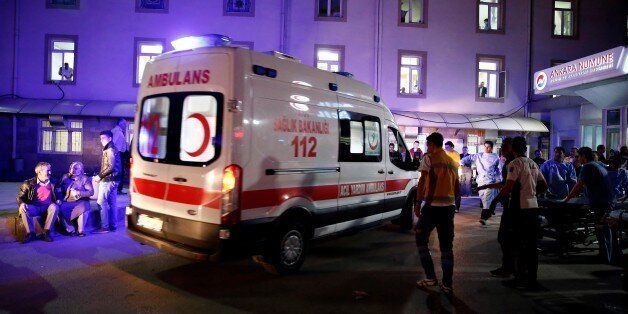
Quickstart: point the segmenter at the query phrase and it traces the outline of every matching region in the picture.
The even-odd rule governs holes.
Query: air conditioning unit
[[[51,126],[56,127],[66,127],[64,117],[61,115],[49,115],[48,121],[49,120]]]

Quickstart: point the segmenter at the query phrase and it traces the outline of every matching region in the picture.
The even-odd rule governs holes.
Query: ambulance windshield
[[[143,159],[149,161],[172,164],[205,165],[217,158],[220,151],[220,144],[222,104],[222,95],[214,93],[173,93],[150,96],[144,100],[141,110],[139,134],[137,143],[139,152]]]

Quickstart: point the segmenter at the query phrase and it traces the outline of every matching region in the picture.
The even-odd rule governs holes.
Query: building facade
[[[50,0],[1,0],[0,5],[0,101],[15,97],[22,99],[50,100],[50,110],[68,120],[86,116],[84,128],[104,127],[92,122],[99,117],[82,112],[65,116],[55,105],[74,101],[117,105],[135,103],[142,66],[154,54],[173,49],[169,42],[182,36],[215,33],[230,36],[236,45],[259,51],[279,50],[299,58],[302,63],[329,70],[351,72],[355,79],[368,83],[380,92],[385,103],[395,112],[415,112],[419,117],[440,114],[531,116],[546,121],[556,116],[579,120],[596,120],[602,113],[591,112],[592,116],[581,116],[581,105],[572,105],[583,100],[548,99],[544,96],[532,96],[531,74],[555,61],[567,61],[622,44],[626,36],[626,2],[621,0],[544,0],[526,1],[504,0],[236,0],[114,0],[110,1]],[[21,176],[25,170],[16,168],[16,159],[21,159],[25,169],[32,168],[32,157],[25,157],[18,147],[35,145],[36,159],[55,159],[58,155],[45,153],[41,127],[31,130],[39,134],[35,142],[24,143],[16,130],[23,128],[20,118],[45,120],[52,117],[44,111],[29,112],[0,102],[0,122],[3,130],[11,134],[12,142],[1,141],[0,169],[0,180]],[[470,137],[481,144],[484,138],[497,139],[513,130],[497,128],[478,130],[449,121],[441,124],[409,123],[405,129],[409,143],[438,128],[458,144],[467,145]],[[571,137],[578,146],[581,140],[572,122],[564,123],[552,121],[549,142],[559,142]],[[82,137],[84,147],[93,142],[86,133]],[[76,154],[87,161],[93,157]],[[71,70],[61,70],[65,62]],[[109,114],[108,119],[122,117]]]

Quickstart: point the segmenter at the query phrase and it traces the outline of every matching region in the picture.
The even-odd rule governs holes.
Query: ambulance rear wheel
[[[305,229],[301,224],[294,222],[287,222],[281,224],[279,228],[268,240],[265,250],[265,260],[273,266],[278,274],[285,275],[292,274],[298,272],[305,259],[305,253],[307,246],[307,239]]]

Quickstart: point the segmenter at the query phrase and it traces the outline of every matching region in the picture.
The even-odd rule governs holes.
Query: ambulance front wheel
[[[281,224],[277,231],[267,240],[264,257],[267,262],[274,266],[275,270],[278,274],[285,275],[292,274],[298,272],[305,259],[305,253],[307,246],[307,239],[304,227],[297,222],[286,222]]]

